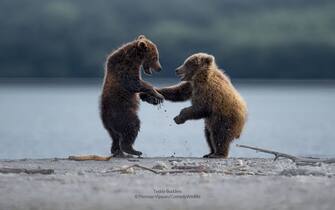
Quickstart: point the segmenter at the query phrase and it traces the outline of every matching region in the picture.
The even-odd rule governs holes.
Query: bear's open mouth
[[[180,79],[181,80],[183,81],[184,80],[186,75],[183,73],[177,73],[177,75]]]
[[[148,75],[152,75],[153,72],[152,72],[151,68],[146,68],[148,69],[144,68],[144,73]]]

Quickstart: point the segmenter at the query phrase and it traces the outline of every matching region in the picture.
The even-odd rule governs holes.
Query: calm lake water
[[[99,82],[77,82],[47,82],[41,83],[16,81],[15,83],[9,82],[0,82],[0,159],[65,157],[75,154],[96,154],[109,155],[110,140],[100,121],[98,106],[100,87]],[[249,109],[249,116],[244,135],[234,143],[251,145],[299,155],[335,156],[335,82],[299,82],[240,81],[236,81],[235,85],[247,102]],[[172,118],[177,115],[182,108],[188,106],[190,103],[173,103],[165,102],[161,108],[141,103],[139,115],[142,122],[141,130],[136,141],[135,148],[143,152],[145,157],[162,156],[201,156],[208,152],[203,133],[203,120],[189,121],[182,125],[175,125]],[[260,153],[237,147],[233,143],[230,156],[237,157],[248,157],[267,156]],[[177,83],[177,80],[163,80],[155,84],[159,86]]]

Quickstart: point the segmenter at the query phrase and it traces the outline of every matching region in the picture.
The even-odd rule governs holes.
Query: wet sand
[[[0,160],[0,168],[16,168],[29,170],[36,169],[51,169],[52,174],[0,173],[0,210],[13,209],[39,209],[43,210],[76,209],[139,209],[258,209],[334,209],[335,201],[335,164],[322,164],[318,166],[297,166],[289,160],[279,160],[275,162],[271,159],[257,158],[232,158],[227,160],[192,158],[145,158],[143,159],[112,159],[108,161],[72,161],[64,159],[48,159]],[[174,171],[174,173],[158,174],[138,168],[131,168],[127,170],[118,170],[135,164],[161,171]],[[192,173],[185,171],[192,169]]]

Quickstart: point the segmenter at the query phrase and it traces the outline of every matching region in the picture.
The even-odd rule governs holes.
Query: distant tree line
[[[181,64],[186,57],[195,52],[202,51],[210,53],[216,57],[217,63],[235,78],[305,78],[310,79],[335,78],[335,2],[331,0],[283,0],[279,1],[275,0],[171,0],[167,1],[147,0],[136,1],[122,0],[1,0],[0,8],[0,77],[101,77],[103,73],[103,64],[108,53],[122,44],[136,38],[140,34],[144,34],[158,45],[164,70],[154,77],[174,77],[174,68]]]

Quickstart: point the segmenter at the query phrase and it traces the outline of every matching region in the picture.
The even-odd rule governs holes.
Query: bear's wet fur
[[[121,157],[125,156],[124,152],[133,155],[141,155],[142,153],[132,148],[140,128],[140,121],[137,114],[138,110],[139,100],[138,93],[145,93],[149,95],[159,103],[163,101],[163,96],[156,91],[152,86],[141,79],[140,70],[142,65],[146,74],[152,74],[152,69],[159,72],[161,68],[159,61],[159,55],[156,45],[144,36],[140,35],[137,39],[122,46],[110,54],[107,58],[105,66],[105,74],[100,103],[100,113],[103,124],[112,139],[112,143],[111,152],[113,156]]]
[[[210,153],[204,156],[211,158],[227,158],[228,156],[230,143],[235,139],[240,137],[247,117],[247,105],[243,99],[234,87],[226,74],[217,67],[213,56],[205,53],[197,53],[186,59],[183,65],[176,69],[177,75],[181,77],[182,82],[180,84],[165,88],[157,89],[163,95],[166,100],[175,101],[185,101],[191,98],[192,106],[182,109],[179,115],[174,118],[176,124],[181,124],[188,120],[194,119],[205,119],[205,127],[204,131],[206,139],[210,149]],[[141,99],[153,104],[157,103],[156,99],[146,94],[140,94]]]

